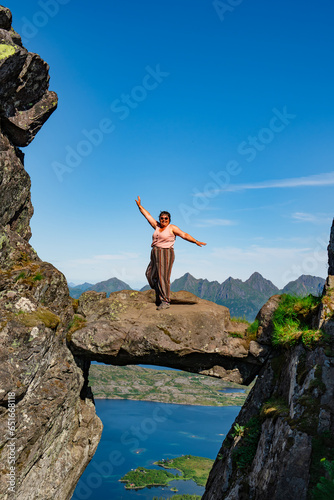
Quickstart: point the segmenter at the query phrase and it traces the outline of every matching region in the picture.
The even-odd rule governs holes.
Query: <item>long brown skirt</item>
[[[157,303],[166,302],[170,303],[170,277],[175,257],[173,248],[166,248],[152,247],[151,255],[151,259],[146,271],[146,276],[149,283],[150,287],[156,291],[156,299]]]

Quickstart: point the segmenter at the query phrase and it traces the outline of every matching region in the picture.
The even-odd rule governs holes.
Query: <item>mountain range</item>
[[[325,281],[323,278],[306,275],[302,275],[297,279],[288,283],[282,290],[278,289],[272,282],[262,277],[261,273],[255,272],[245,281],[230,277],[221,284],[216,281],[211,282],[205,279],[197,279],[188,273],[173,282],[171,286],[171,291],[187,290],[204,299],[210,300],[218,304],[224,305],[230,309],[231,316],[244,318],[250,321],[254,320],[259,310],[272,295],[284,293],[303,296],[310,294],[315,295],[321,295]]]
[[[186,290],[201,298],[223,305],[229,308],[232,317],[244,318],[249,321],[253,321],[257,313],[267,300],[273,295],[287,293],[294,295],[305,296],[309,294],[316,295],[321,295],[325,282],[324,278],[307,275],[302,275],[297,279],[288,283],[282,290],[278,289],[271,281],[266,279],[258,272],[254,272],[246,281],[230,277],[222,283],[205,279],[198,279],[187,273],[181,277],[173,281],[171,285],[171,290],[174,291]],[[133,289],[128,284],[116,278],[112,278],[95,284],[85,283],[75,286],[69,286],[70,294],[72,298],[77,298],[84,292],[88,290],[93,290],[99,292],[106,292],[108,297],[111,292]],[[140,289],[143,291],[149,289],[148,285]]]

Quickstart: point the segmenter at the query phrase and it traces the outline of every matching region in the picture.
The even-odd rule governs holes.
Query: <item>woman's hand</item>
[[[139,209],[141,206],[141,200],[140,196],[138,196],[138,200],[136,199],[135,201]]]
[[[202,242],[200,242],[196,240],[195,242],[196,244],[197,245],[201,247],[206,245],[206,243]]]
[[[156,229],[157,226],[157,222],[151,215],[141,204],[141,200],[140,196],[137,197],[139,198],[135,200],[138,207],[140,211],[144,216],[153,228]]]

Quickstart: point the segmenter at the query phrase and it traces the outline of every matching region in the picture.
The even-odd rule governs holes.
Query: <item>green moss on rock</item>
[[[56,329],[60,322],[60,318],[48,309],[43,307],[39,307],[36,311],[30,312],[25,312],[17,314],[16,317],[20,323],[21,323],[25,326],[30,327],[38,326],[39,324],[43,323],[47,328]]]

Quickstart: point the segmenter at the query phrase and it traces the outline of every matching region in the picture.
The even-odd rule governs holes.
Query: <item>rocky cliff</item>
[[[332,225],[331,229],[330,240],[328,248],[328,261],[329,267],[328,274],[333,276],[334,274],[334,219]]]
[[[218,455],[208,480],[203,500],[237,500],[246,499],[277,500],[298,498],[302,500],[312,498],[312,491],[325,472],[321,467],[320,459],[334,460],[334,276],[329,274],[319,306],[314,309],[308,320],[317,336],[315,343],[287,343],[282,347],[273,349],[268,359],[262,368],[256,383],[227,436]],[[273,315],[281,300],[281,296],[273,296],[261,310],[257,318],[259,322],[257,341],[271,344],[273,336]],[[329,271],[333,272],[332,266],[334,254],[334,232],[332,227],[328,249],[329,261]]]
[[[0,437],[0,494],[1,498],[30,499],[70,498],[76,483],[95,451],[100,437],[102,426],[96,415],[92,397],[85,388],[85,362],[75,359],[66,344],[67,325],[73,315],[72,303],[64,276],[50,264],[41,261],[28,242],[31,235],[30,221],[33,211],[30,196],[30,178],[24,168],[24,155],[18,147],[27,146],[57,106],[57,95],[48,90],[49,82],[48,66],[37,54],[29,53],[22,45],[20,37],[11,27],[11,12],[0,5],[0,259]]]

